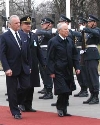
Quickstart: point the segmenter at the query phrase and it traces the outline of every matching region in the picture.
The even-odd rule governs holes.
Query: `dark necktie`
[[[67,40],[65,38],[63,41],[65,46],[67,46]]]
[[[21,40],[18,35],[17,32],[15,32],[17,40],[19,44],[20,49],[22,45],[22,44]]]

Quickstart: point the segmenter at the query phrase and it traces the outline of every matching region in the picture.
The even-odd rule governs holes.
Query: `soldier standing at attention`
[[[83,58],[80,54],[80,52],[85,45],[85,43],[82,43],[86,41],[82,41],[82,36],[80,37],[76,37],[76,46],[79,53],[80,60],[80,64],[81,70],[80,74],[77,75],[77,79],[81,89],[79,93],[75,94],[74,97],[87,97],[89,95],[87,89],[87,80],[85,74],[86,74],[85,67],[84,63],[82,63],[82,59],[84,62],[84,56]],[[87,24],[88,21],[87,20],[83,18],[82,20],[82,18],[80,19],[78,25],[79,23],[79,30],[81,33],[81,28],[85,27],[83,28],[85,28]]]
[[[39,43],[42,50],[43,54],[45,58],[46,61],[47,52],[48,42],[53,36],[52,32],[51,31],[52,28],[54,23],[50,18],[43,18],[41,21],[41,28],[42,28],[41,30],[37,29],[36,32],[36,33],[39,37]],[[43,82],[44,86],[43,90],[38,92],[39,93],[44,94],[44,95],[39,97],[39,99],[53,99],[53,92],[52,94],[53,83],[51,78],[48,74],[47,76],[47,72],[46,67],[44,70],[43,67],[42,68],[40,63],[39,68],[40,68],[40,72]],[[46,33],[49,32],[51,33]]]
[[[98,72],[99,58],[99,52],[97,46],[99,43],[99,39],[100,35],[99,30],[96,26],[95,23],[96,22],[100,20],[96,17],[92,15],[89,15],[88,22],[88,26],[87,28],[83,28],[83,30],[86,34],[86,49],[83,54],[84,54],[85,65],[86,69],[86,75],[87,77],[89,90],[91,94],[89,99],[88,100],[83,102],[83,104],[98,104],[99,102],[99,97],[98,99],[99,91],[99,76]]]

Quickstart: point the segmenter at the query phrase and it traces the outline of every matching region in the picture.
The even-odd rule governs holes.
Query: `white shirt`
[[[21,39],[19,34],[17,30],[16,32],[14,30],[10,28],[10,30],[12,33],[20,49],[21,49],[21,47],[16,37],[16,34],[15,33],[17,33],[18,37]]]
[[[66,38],[62,37],[59,33],[59,35],[61,38],[61,39],[65,40],[67,38],[65,37]]]

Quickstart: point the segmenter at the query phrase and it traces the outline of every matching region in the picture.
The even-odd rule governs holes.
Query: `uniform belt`
[[[77,46],[77,48],[83,48],[81,46]]]
[[[47,45],[40,45],[41,48],[47,48]]]
[[[87,48],[92,47],[96,47],[97,49],[97,45],[95,45],[91,44],[93,45],[88,45],[86,46]]]

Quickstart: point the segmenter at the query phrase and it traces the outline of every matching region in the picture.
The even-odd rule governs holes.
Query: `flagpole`
[[[8,21],[9,15],[9,0],[4,1],[6,2],[6,17]]]
[[[70,20],[71,17],[70,16],[70,0],[66,0],[66,18],[67,16]],[[69,24],[69,28],[71,28],[71,24]]]

